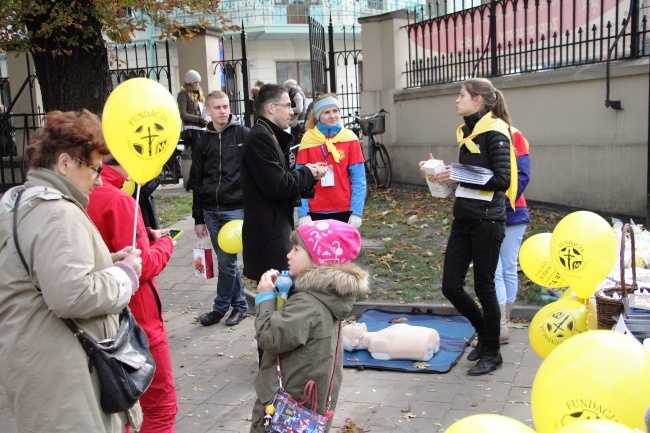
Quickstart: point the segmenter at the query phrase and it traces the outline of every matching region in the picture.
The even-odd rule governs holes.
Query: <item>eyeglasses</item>
[[[103,169],[103,167],[98,167],[88,162],[76,157],[72,157],[72,159],[89,168],[95,172],[97,177],[98,176],[102,174],[101,173]]]
[[[286,103],[272,102],[269,104],[273,105],[280,106],[287,108],[291,108],[292,107],[292,103],[290,102]]]

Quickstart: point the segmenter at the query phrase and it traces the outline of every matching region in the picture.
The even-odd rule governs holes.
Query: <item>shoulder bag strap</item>
[[[342,326],[342,322],[340,320],[338,326],[337,339],[337,343],[335,353],[335,358],[334,365],[329,387],[328,392],[326,407],[326,412],[325,416],[327,416],[327,412],[329,412],[331,408],[332,402],[332,393],[334,381],[335,374],[338,362],[339,362],[340,344],[340,339],[341,341],[340,335]]]
[[[22,194],[24,193],[26,189],[22,189],[17,195],[16,202],[13,209],[13,234],[15,246],[20,259],[27,273],[32,281],[33,283],[33,279],[25,258],[19,245],[18,233],[17,229],[18,225],[18,210]],[[81,340],[80,335],[84,333],[76,325],[71,319],[66,319],[62,318],[63,322],[67,325],[75,336]],[[34,282],[34,286],[37,292],[41,293],[40,289]],[[86,347],[83,343],[82,345],[86,350]]]
[[[22,189],[17,195],[15,204],[13,210],[13,232],[14,242],[20,259],[25,269],[32,280],[31,274],[28,266],[20,248],[19,245],[17,229],[18,223],[18,210],[21,198],[26,189]]]
[[[325,416],[329,416],[327,414],[330,410],[332,403],[332,393],[337,365],[339,361],[340,345],[340,334],[342,326],[342,322],[340,320],[338,326],[337,339],[337,343],[335,353],[335,359],[332,373],[331,377],[328,391]],[[276,355],[277,363],[277,373],[279,384],[279,391],[284,391],[282,381],[283,376],[281,371],[280,362],[280,358],[279,354]]]

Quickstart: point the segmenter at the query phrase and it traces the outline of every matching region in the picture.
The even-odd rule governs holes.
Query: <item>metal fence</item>
[[[461,81],[476,76],[491,77],[517,74],[640,57],[649,56],[647,18],[644,9],[637,0],[499,0],[472,8],[442,15],[449,5],[445,2],[414,10],[409,15],[409,22],[407,26],[409,57],[405,70],[408,88]]]
[[[24,156],[24,150],[32,132],[41,126],[44,113],[40,112],[42,108],[34,106],[34,97],[36,77],[32,72],[30,58],[26,56],[27,77],[18,90],[10,89],[8,78],[0,76],[0,102],[4,107],[0,114],[0,194],[10,187],[23,183],[26,171]],[[144,77],[152,79],[167,87],[172,92],[169,45],[168,41],[152,42],[147,41],[121,45],[113,45],[108,48],[110,65],[110,74],[114,87],[130,78],[139,77]],[[14,105],[21,95],[26,93],[32,104],[30,113],[15,113]],[[178,175],[172,180],[178,182]]]
[[[167,87],[170,92],[172,92],[172,87],[169,46],[169,41],[152,42],[145,41],[121,45],[112,45],[108,49],[111,79],[114,87],[131,78],[140,77],[148,78],[154,80]]]
[[[239,25],[243,23],[246,27],[262,25],[308,24],[310,16],[323,24],[331,17],[335,24],[351,25],[357,23],[357,18],[361,16],[378,14],[416,7],[425,4],[425,0],[223,0],[220,4],[219,8],[222,14],[234,24]],[[207,15],[190,14],[178,9],[175,13],[175,19],[184,25],[192,25],[204,20],[216,26],[222,25],[217,14]]]

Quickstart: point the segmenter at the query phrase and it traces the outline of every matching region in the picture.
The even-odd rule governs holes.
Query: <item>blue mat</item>
[[[359,317],[358,322],[365,323],[369,332],[376,332],[393,324],[391,320],[403,318],[408,319],[407,324],[432,328],[438,331],[440,338],[440,350],[426,363],[430,365],[426,368],[418,368],[413,366],[415,361],[409,360],[375,360],[366,349],[352,352],[344,351],[344,367],[349,368],[387,370],[423,373],[445,373],[451,370],[462,355],[470,339],[474,336],[475,330],[466,318],[462,316],[452,316],[434,315],[417,311],[410,313],[398,313],[372,309],[366,311]]]

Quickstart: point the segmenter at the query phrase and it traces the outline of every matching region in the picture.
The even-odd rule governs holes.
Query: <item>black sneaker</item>
[[[211,326],[216,324],[220,322],[224,315],[216,311],[210,311],[210,312],[200,315],[198,319],[199,323],[204,326]]]
[[[247,317],[247,312],[233,311],[228,318],[225,323],[228,326],[234,326],[238,324],[244,319]]]

